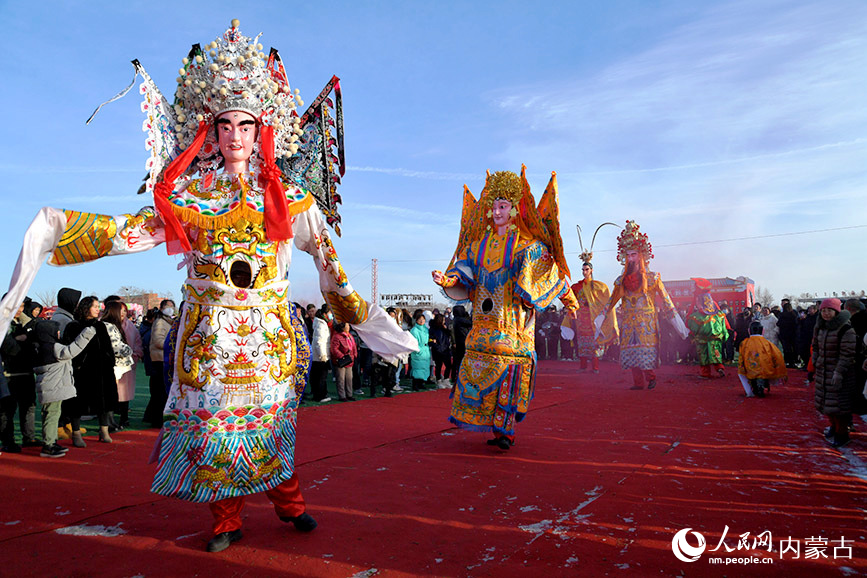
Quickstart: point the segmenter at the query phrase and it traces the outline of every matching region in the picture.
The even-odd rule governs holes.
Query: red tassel
[[[170,163],[165,172],[162,180],[155,185],[154,192],[155,208],[166,226],[166,242],[168,254],[173,255],[191,250],[191,244],[180,222],[172,210],[171,205],[168,198],[174,189],[176,179],[186,171],[202,147],[207,136],[208,126],[204,121],[199,124],[196,136],[190,146]]]
[[[261,130],[261,149],[264,162],[259,174],[265,177],[264,190],[264,213],[266,234],[269,240],[274,241],[288,240],[293,237],[292,227],[293,221],[289,212],[288,204],[281,178],[281,172],[275,163],[275,154],[273,126],[263,126]]]

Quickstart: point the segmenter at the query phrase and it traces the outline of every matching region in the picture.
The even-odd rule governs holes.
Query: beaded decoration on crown
[[[646,263],[654,257],[651,245],[646,234],[640,232],[639,225],[633,221],[627,220],[624,229],[618,237],[618,249],[617,258],[620,263],[625,265],[627,261],[626,253],[630,250],[634,250],[638,251],[641,257]]]
[[[523,195],[521,178],[516,173],[509,171],[498,171],[491,174],[487,180],[484,193],[485,197],[485,203],[489,208],[496,199],[503,199],[509,201],[515,208],[520,202]]]
[[[298,150],[297,140],[302,133],[295,107],[303,105],[298,89],[292,92],[282,62],[276,49],[271,49],[267,58],[258,40],[262,33],[252,39],[240,33],[239,22],[236,18],[223,35],[203,47],[197,44],[192,47],[188,56],[181,61],[183,65],[179,72],[174,108],[177,123],[174,127],[181,150],[187,148],[194,139],[201,121],[212,123],[221,114],[228,111],[241,111],[249,113],[262,124],[274,127],[274,143],[277,157],[290,156]]]

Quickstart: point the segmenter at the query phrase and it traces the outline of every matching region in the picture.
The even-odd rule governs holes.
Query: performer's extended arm
[[[669,321],[682,338],[686,339],[689,334],[689,330],[684,323],[677,311],[673,302],[667,292],[661,280],[661,276],[656,272],[654,283],[653,290],[659,298],[662,304],[663,310],[660,315]]]
[[[573,319],[577,318],[578,301],[571,288],[567,288],[567,290],[560,296],[560,300],[568,311],[569,316]]]
[[[466,279],[462,279],[460,275],[444,273],[438,270],[431,272],[434,283],[442,287],[444,292],[448,297],[457,301],[463,301],[468,299],[472,299],[472,287],[468,286]],[[466,273],[468,278],[472,276],[471,272]]]
[[[28,291],[39,269],[48,257],[51,265],[67,265],[83,263],[106,256],[145,251],[165,241],[164,225],[151,207],[145,207],[135,215],[110,216],[44,207],[39,211],[25,233],[22,248],[14,270],[8,293],[0,304],[0,334],[5,334],[8,325]]]
[[[295,244],[297,248],[313,256],[319,276],[320,289],[338,321],[349,323],[358,333],[361,339],[375,352],[388,361],[418,349],[414,339],[398,327],[382,308],[373,303],[369,304],[353,289],[341,265],[333,245],[325,221],[316,205],[296,216],[293,229]]]
[[[618,278],[615,282],[609,299],[603,309],[603,313],[600,313],[594,320],[594,325],[596,329],[595,336],[598,339],[603,333],[602,328],[607,318],[622,297],[623,293],[621,279]]]

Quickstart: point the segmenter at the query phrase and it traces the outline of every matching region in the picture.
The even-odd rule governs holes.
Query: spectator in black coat
[[[457,377],[466,349],[465,344],[467,336],[472,327],[472,320],[463,305],[458,305],[453,308],[453,313],[452,334],[454,347],[453,351],[451,381],[456,384]]]
[[[750,336],[749,333],[749,327],[753,317],[752,310],[747,307],[737,317],[735,321],[734,328],[735,335],[734,348],[735,350],[739,350],[741,343]]]
[[[867,335],[867,309],[864,304],[858,299],[848,299],[844,305],[844,309],[851,313],[850,323],[855,331],[856,335],[855,366],[854,370],[857,376],[857,383],[863,386],[867,380],[867,371],[864,366],[867,355],[867,349],[864,344],[865,333]],[[863,390],[859,387],[856,392],[855,407],[855,413],[861,415],[867,412],[867,400],[863,394]]]
[[[77,407],[72,416],[73,444],[77,447],[85,447],[79,432],[81,414],[93,411],[99,418],[99,441],[107,443],[113,442],[108,431],[112,412],[118,401],[117,383],[114,372],[115,356],[110,337],[104,323],[98,319],[100,308],[99,300],[94,296],[87,296],[80,301],[74,313],[74,320],[67,325],[64,334],[64,340],[70,344],[87,327],[94,327],[95,335],[80,354],[73,359],[74,381],[76,392]]]
[[[728,337],[723,346],[723,359],[725,362],[729,362],[733,361],[735,348],[734,346],[735,338],[735,322],[734,315],[727,302],[723,300],[719,304],[720,309],[724,313],[730,329],[732,330],[728,332]]]
[[[435,377],[438,388],[451,387],[447,384],[452,373],[452,337],[445,325],[445,318],[443,314],[436,313],[431,323],[429,335],[431,342],[431,351],[435,369]]]
[[[807,308],[805,317],[798,323],[797,342],[797,347],[799,356],[804,367],[806,367],[811,355],[810,350],[814,331],[818,316],[817,308],[814,304]]]
[[[21,453],[21,448],[15,440],[14,418],[17,409],[19,415],[19,420],[24,446],[41,446],[41,441],[36,440],[35,423],[36,388],[33,370],[35,358],[35,342],[31,334],[34,324],[29,315],[32,311],[32,302],[28,300],[21,304],[7,334],[3,339],[0,349],[4,363],[4,374],[11,395],[0,400],[0,441],[4,451],[11,453]]]
[[[782,310],[778,317],[778,323],[779,337],[782,347],[786,366],[790,368],[795,367],[797,359],[797,351],[796,347],[797,341],[797,325],[799,320],[797,314],[790,303],[787,301],[783,303]]]

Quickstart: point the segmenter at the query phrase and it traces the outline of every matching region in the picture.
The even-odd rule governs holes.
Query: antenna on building
[[[372,266],[371,283],[371,303],[375,305],[378,303],[378,260],[375,258],[373,258],[371,268]]]

